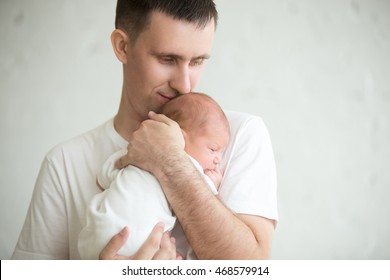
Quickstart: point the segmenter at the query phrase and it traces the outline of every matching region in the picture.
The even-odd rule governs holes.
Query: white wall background
[[[271,132],[278,169],[278,189],[280,220],[274,240],[273,259],[390,259],[390,0],[216,0],[221,16],[213,53],[199,89],[211,94],[224,108],[248,112],[262,116]],[[115,114],[119,103],[121,80],[121,66],[112,52],[109,39],[113,26],[115,1],[77,0],[68,1],[56,0],[0,0],[0,220],[0,259],[8,259],[12,253],[27,210],[35,179],[43,156],[52,146],[98,125]]]

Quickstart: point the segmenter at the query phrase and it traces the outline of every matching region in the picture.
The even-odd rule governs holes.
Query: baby
[[[172,230],[176,221],[175,217],[156,178],[150,173],[134,166],[128,166],[120,170],[115,168],[116,161],[128,151],[122,150],[111,156],[103,166],[97,180],[100,187],[107,190],[94,196],[87,210],[87,218],[86,225],[80,233],[78,246],[81,259],[98,259],[100,253],[111,238],[126,226],[130,227],[131,233],[125,245],[119,250],[118,254],[129,256],[134,255],[146,240],[155,225],[159,222],[164,222],[166,232]],[[199,93],[182,95],[166,103],[161,112],[178,123],[182,131],[185,142],[185,150],[194,165],[203,176],[211,191],[216,195],[223,176],[223,171],[218,168],[223,153],[229,142],[230,136],[229,124],[224,113],[218,104],[209,96]]]

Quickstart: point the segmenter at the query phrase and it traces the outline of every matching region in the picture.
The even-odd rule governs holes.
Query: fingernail
[[[128,229],[128,227],[126,226],[121,230],[120,235],[125,235]]]
[[[164,230],[165,226],[163,222],[160,222],[156,225],[163,230]]]

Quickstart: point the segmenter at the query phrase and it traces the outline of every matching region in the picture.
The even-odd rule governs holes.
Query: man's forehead
[[[213,21],[208,25],[202,29],[200,29],[194,24],[179,20],[176,20],[161,13],[157,13],[153,17],[147,29],[142,32],[137,40],[140,40],[153,54],[158,55],[172,56],[178,59],[186,59],[203,58],[207,59],[210,55],[212,44],[214,37]]]

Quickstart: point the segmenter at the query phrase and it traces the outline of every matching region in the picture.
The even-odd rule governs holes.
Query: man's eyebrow
[[[210,55],[208,54],[205,54],[195,57],[195,59],[209,59],[210,57]]]
[[[165,52],[161,52],[153,51],[153,49],[150,53],[154,56],[159,57],[169,57],[174,58],[178,60],[184,60],[184,57],[180,55],[172,53]],[[208,54],[204,54],[191,58],[191,60],[202,59],[209,59],[210,57],[210,55]]]

